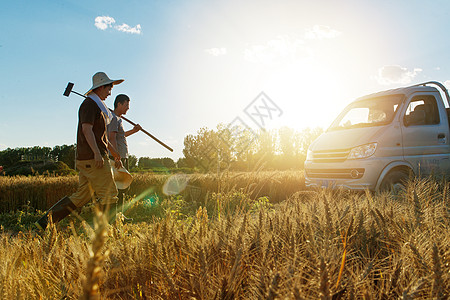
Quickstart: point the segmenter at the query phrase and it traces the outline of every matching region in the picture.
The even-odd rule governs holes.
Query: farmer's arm
[[[108,135],[108,144],[107,146],[109,151],[114,158],[115,162],[115,166],[116,168],[120,168],[123,167],[120,155],[116,149],[117,149],[116,132],[109,132]]]
[[[138,124],[137,124],[133,127],[134,128],[125,132],[125,137],[127,137],[137,132],[143,128]]]
[[[115,131],[109,131],[108,134],[108,139],[110,143],[114,148],[114,149],[118,149],[117,145],[117,141],[116,138],[117,132]]]
[[[113,131],[110,131],[108,134],[108,149],[115,160],[115,166],[116,168],[120,168],[123,166],[122,164],[120,155],[116,149],[118,149],[117,144],[116,136],[117,132]]]
[[[93,132],[93,125],[88,123],[82,123],[82,131],[90,147],[94,154],[95,166],[95,167],[100,168],[102,168],[104,163],[99,149],[96,142],[94,133]]]

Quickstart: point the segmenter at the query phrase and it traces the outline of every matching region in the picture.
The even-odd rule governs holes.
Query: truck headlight
[[[369,143],[371,144],[367,144],[352,148],[348,156],[348,159],[360,159],[369,157],[375,153],[377,147],[377,143]]]
[[[307,161],[312,160],[313,151],[312,153],[312,151],[308,149],[307,151],[306,160]]]

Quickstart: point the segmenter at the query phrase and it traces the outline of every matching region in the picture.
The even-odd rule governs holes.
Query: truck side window
[[[436,100],[433,96],[429,95],[425,96],[417,96],[412,99],[407,108],[404,118],[404,126],[425,125],[432,125],[439,124],[440,122],[439,114],[437,105]]]

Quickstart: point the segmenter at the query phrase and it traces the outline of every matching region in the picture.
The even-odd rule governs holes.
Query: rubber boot
[[[39,220],[35,222],[35,226],[42,230],[45,230],[47,226],[49,221],[48,216],[51,212],[52,216],[52,220],[55,224],[56,223],[63,219],[71,213],[71,212],[76,210],[78,208],[72,202],[69,197],[66,196],[60,200],[49,209]]]

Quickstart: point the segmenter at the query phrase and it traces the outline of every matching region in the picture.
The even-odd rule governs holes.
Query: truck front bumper
[[[344,189],[361,191],[369,189],[368,190],[374,191],[379,177],[382,171],[391,161],[391,159],[375,158],[369,158],[371,159],[355,160],[347,160],[343,162],[335,163],[319,163],[311,161],[305,161],[305,183],[307,187],[345,188]]]

